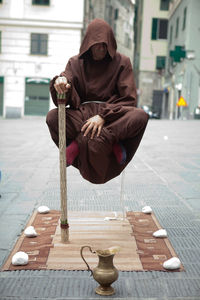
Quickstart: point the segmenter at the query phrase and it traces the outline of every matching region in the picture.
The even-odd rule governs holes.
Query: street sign
[[[188,106],[188,105],[185,99],[181,96],[176,104],[176,105],[180,107],[180,106],[184,106],[184,107]]]
[[[186,56],[186,52],[182,46],[175,46],[175,50],[174,51],[170,51],[170,57],[172,57],[175,63],[176,62],[180,62],[181,60],[181,58],[185,58]]]

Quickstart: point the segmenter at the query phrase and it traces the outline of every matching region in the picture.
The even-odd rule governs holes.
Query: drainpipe
[[[169,119],[172,120],[173,120],[173,116],[174,104],[174,97],[175,81],[175,75],[173,74],[171,78],[172,78],[171,82],[172,82],[170,94],[170,110]]]

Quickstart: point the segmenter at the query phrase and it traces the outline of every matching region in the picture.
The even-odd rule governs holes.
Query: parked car
[[[141,106],[141,108],[148,114],[151,119],[159,119],[159,117],[157,113],[151,111],[150,107],[145,105]]]
[[[200,105],[196,107],[194,111],[194,119],[200,119]]]

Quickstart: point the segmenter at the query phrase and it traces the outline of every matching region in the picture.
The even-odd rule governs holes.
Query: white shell
[[[148,214],[152,212],[152,210],[150,206],[146,206],[142,208],[142,212],[146,214]]]
[[[158,237],[162,238],[167,237],[167,231],[165,229],[161,229],[153,233],[153,235],[154,237]]]
[[[25,252],[19,251],[21,252],[18,252],[15,254],[14,255],[12,258],[12,264],[15,265],[27,265],[28,263],[28,254],[25,253]]]
[[[42,214],[44,214],[49,213],[50,209],[46,206],[42,206],[38,207],[38,212]]]
[[[30,226],[26,228],[24,232],[24,234],[28,237],[36,237],[37,235],[37,234],[33,226]]]
[[[174,257],[168,260],[163,263],[163,267],[166,269],[172,270],[180,268],[181,264],[180,260],[176,257]]]
[[[106,221],[113,220],[117,220],[121,218],[118,218],[118,213],[114,211],[113,214],[114,212],[114,217],[105,217],[104,220]]]

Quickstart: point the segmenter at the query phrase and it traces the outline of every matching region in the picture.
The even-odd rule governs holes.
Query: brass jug
[[[111,247],[105,250],[99,250],[93,251],[90,246],[82,246],[80,252],[81,256],[86,265],[87,265],[88,271],[91,271],[91,275],[93,275],[93,278],[101,285],[97,287],[95,291],[97,294],[106,296],[114,294],[115,292],[114,288],[110,286],[112,283],[117,280],[118,276],[118,271],[113,264],[113,259],[115,254],[119,251],[119,247]],[[91,269],[83,256],[83,249],[88,247],[91,253],[95,253],[98,255],[99,259],[98,265],[92,271]]]

